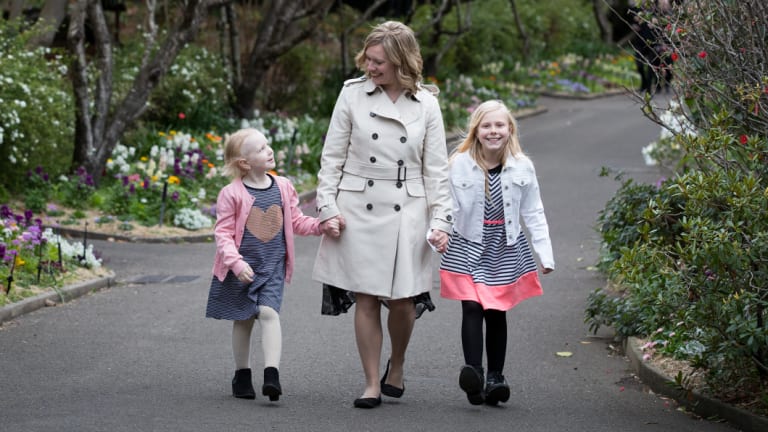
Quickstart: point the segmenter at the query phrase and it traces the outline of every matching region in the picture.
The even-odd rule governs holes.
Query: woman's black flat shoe
[[[380,405],[382,401],[381,402],[381,397],[372,398],[359,398],[354,400],[354,407],[358,408],[369,409],[374,408]]]
[[[402,397],[405,389],[403,384],[403,388],[399,388],[385,382],[387,378],[389,370],[390,364],[390,360],[388,360],[387,366],[384,374],[380,382],[381,393],[389,397],[398,398]]]

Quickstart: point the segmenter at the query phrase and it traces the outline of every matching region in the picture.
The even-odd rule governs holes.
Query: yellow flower
[[[15,258],[15,263],[16,267],[20,267],[26,264],[26,261],[22,259],[19,255],[16,255]]]
[[[144,162],[148,161],[148,157],[144,156],[140,157],[140,159],[143,163]]]
[[[158,131],[158,135],[162,137],[166,135],[164,132],[160,131],[159,133]]]
[[[152,183],[153,182],[157,182],[158,180],[158,176],[156,175],[155,175],[151,176]]]
[[[173,176],[169,176],[168,181],[168,183],[173,184],[180,184],[180,182],[181,182],[179,177],[175,176],[171,175]]]
[[[176,131],[174,130],[172,130],[168,133],[172,136],[175,136],[176,135]]]

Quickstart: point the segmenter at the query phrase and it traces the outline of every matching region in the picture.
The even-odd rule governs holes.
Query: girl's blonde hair
[[[468,131],[464,139],[457,147],[454,152],[454,156],[458,153],[469,152],[470,156],[476,161],[482,161],[482,145],[478,137],[478,129],[484,118],[489,113],[497,111],[501,111],[506,115],[510,130],[508,139],[504,146],[505,150],[502,155],[501,165],[505,163],[508,156],[519,158],[524,156],[519,140],[519,133],[517,121],[504,103],[498,100],[490,100],[482,103],[473,111],[468,122]]]
[[[412,29],[404,24],[396,21],[387,21],[376,26],[365,39],[363,48],[358,53],[355,58],[356,66],[367,75],[366,60],[366,51],[370,46],[382,45],[388,59],[395,67],[395,76],[400,85],[415,95],[422,80],[422,74],[423,62],[418,42]]]
[[[241,177],[246,174],[238,165],[238,161],[242,158],[241,149],[243,144],[248,137],[253,134],[262,134],[260,131],[254,128],[243,128],[226,137],[224,147],[224,166],[222,169],[222,175],[232,178]]]
[[[452,153],[451,160],[459,153],[469,152],[470,157],[475,160],[484,172],[486,181],[486,194],[490,200],[490,194],[488,180],[488,168],[483,162],[483,148],[478,136],[478,129],[484,118],[488,114],[492,112],[501,111],[506,115],[509,126],[509,135],[501,156],[501,166],[505,165],[508,155],[518,159],[525,156],[520,145],[518,124],[511,112],[505,104],[498,100],[490,100],[482,103],[473,111],[468,122],[468,132],[463,140]]]

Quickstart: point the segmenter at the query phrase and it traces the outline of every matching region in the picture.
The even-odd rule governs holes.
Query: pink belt
[[[489,225],[502,225],[504,224],[504,220],[484,220],[484,224]]]

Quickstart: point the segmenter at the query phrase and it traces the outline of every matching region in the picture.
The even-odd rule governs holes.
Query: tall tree
[[[240,77],[233,85],[235,91],[235,112],[243,118],[249,118],[253,116],[256,103],[257,92],[262,84],[267,73],[278,58],[309,37],[324,19],[333,4],[334,0],[274,0],[263,2],[269,4],[259,24],[258,33],[246,60],[242,64],[243,69],[240,74],[234,73],[233,77]]]
[[[609,19],[609,9],[612,10],[612,6],[610,4],[606,4],[608,0],[592,0],[593,11],[600,34],[601,40],[605,43],[610,44],[613,40],[613,28]]]
[[[424,58],[424,76],[435,76],[441,60],[462,34],[468,32],[471,27],[471,2],[464,3],[464,11],[462,14],[462,2],[459,0],[443,0],[438,4],[436,4],[432,12],[430,21],[425,25],[423,29],[419,29],[417,33],[429,32],[429,36],[428,45],[433,48],[426,52]],[[456,25],[455,29],[446,29],[443,24],[445,18],[454,7],[456,10]],[[440,42],[444,36],[448,36],[448,41],[442,44]]]
[[[40,13],[38,20],[33,27],[41,29],[37,34],[38,35],[29,42],[36,46],[49,46],[51,45],[58,30],[67,15],[68,4],[68,0],[47,0],[44,5]]]
[[[509,0],[510,7],[513,15],[518,32],[518,34],[522,44],[522,52],[523,58],[527,60],[530,54],[530,38],[526,31],[518,10],[516,0]],[[601,0],[594,0],[597,1],[603,1]]]
[[[68,31],[68,48],[74,58],[71,73],[76,108],[75,143],[72,168],[82,166],[97,180],[106,166],[106,162],[122,135],[138,118],[145,111],[150,94],[166,73],[183,47],[193,40],[206,16],[209,7],[220,5],[228,0],[187,0],[180,8],[181,18],[175,26],[168,29],[167,34],[162,41],[158,39],[158,31],[154,17],[156,0],[147,0],[146,43],[142,62],[129,91],[121,101],[113,101],[113,76],[112,41],[100,0],[77,0],[70,12],[71,19]],[[85,32],[86,21],[90,25],[94,38],[93,47],[86,47]],[[89,77],[91,68],[95,72],[95,84],[91,84]],[[96,67],[89,68],[89,62],[95,63]]]
[[[22,15],[24,7],[24,0],[6,0],[4,5],[3,10],[8,10],[9,19],[14,19],[18,18]]]

